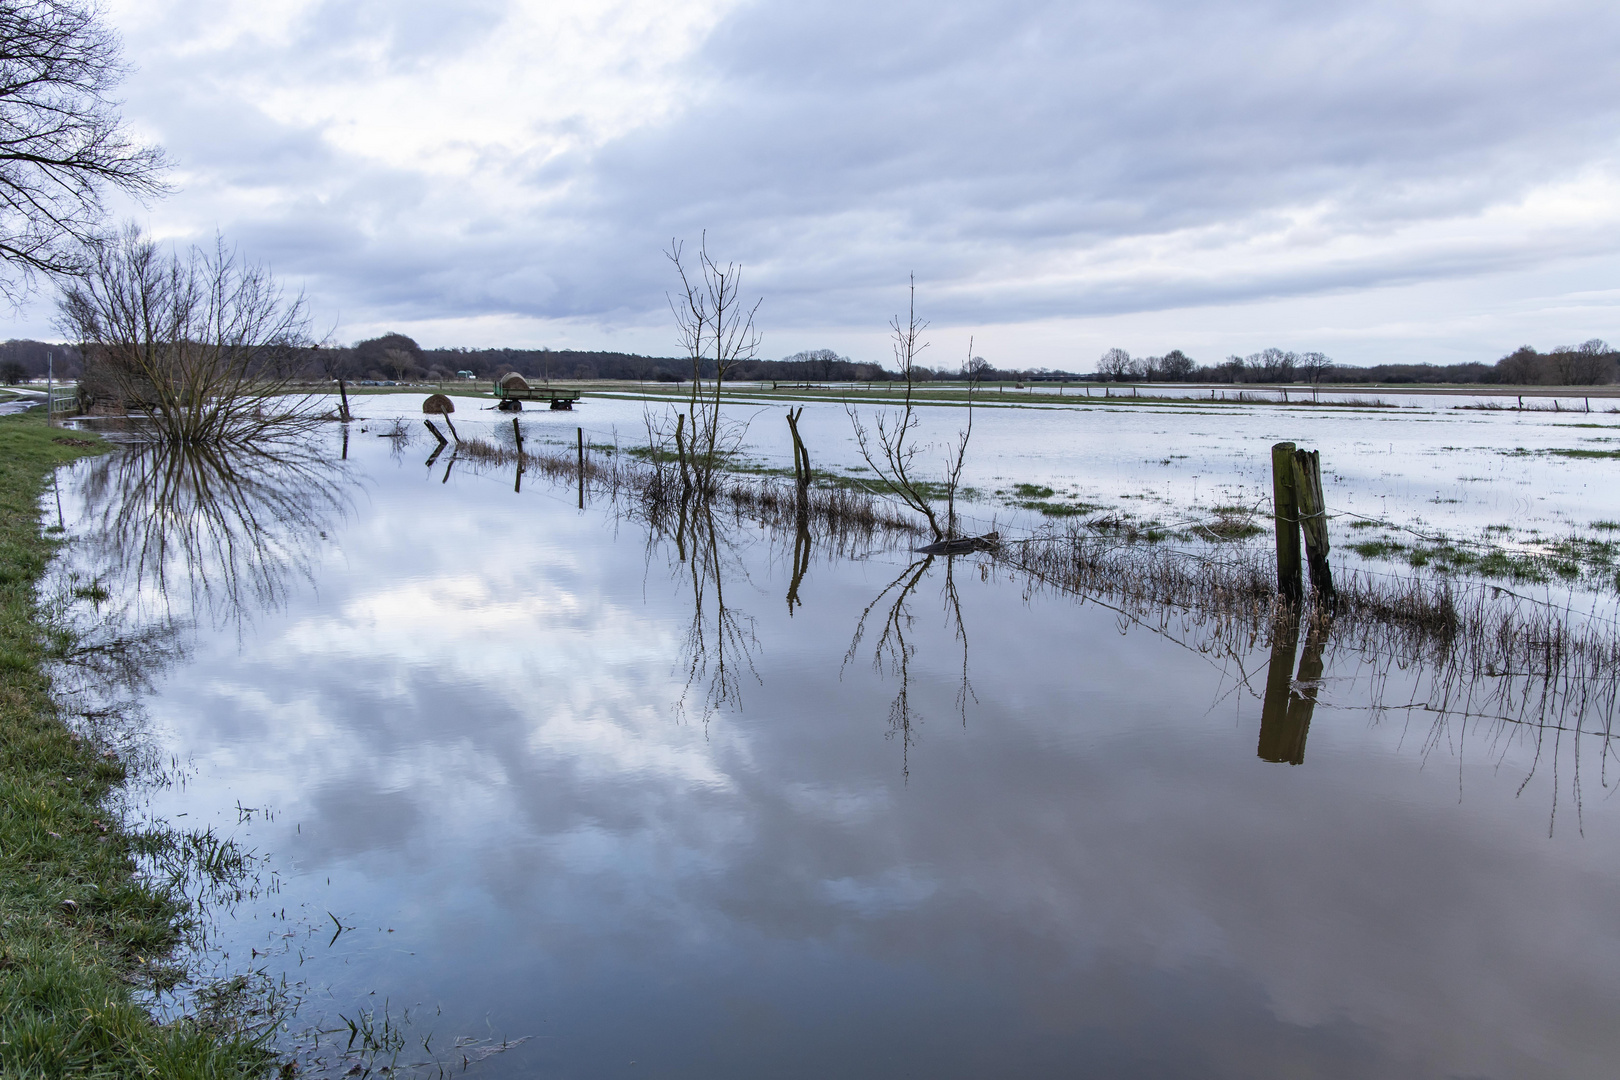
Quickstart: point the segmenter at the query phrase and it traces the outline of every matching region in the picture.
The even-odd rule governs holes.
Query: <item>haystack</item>
[[[454,404],[448,396],[441,394],[433,394],[423,402],[422,411],[427,415],[442,414],[447,415],[454,412]]]
[[[499,385],[504,389],[510,391],[528,391],[530,387],[526,380],[518,372],[510,372],[499,379]]]

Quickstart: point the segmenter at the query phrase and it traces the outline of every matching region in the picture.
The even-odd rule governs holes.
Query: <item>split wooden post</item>
[[[787,412],[787,419],[793,443],[795,476],[797,496],[801,507],[806,500],[811,477],[808,453],[797,426],[798,419],[802,416],[803,405],[796,412],[790,408]]]
[[[1295,443],[1282,442],[1274,445],[1272,451],[1275,533],[1276,541],[1278,591],[1288,603],[1297,605],[1303,598],[1303,587],[1298,514],[1295,491],[1294,466]]]
[[[1319,451],[1296,450],[1293,455],[1293,473],[1296,514],[1303,532],[1311,583],[1319,600],[1332,604],[1336,596],[1328,560],[1329,543],[1325,502],[1321,480]]]
[[[352,420],[352,416],[346,392],[346,385],[344,379],[338,379],[339,385],[341,401],[341,418],[342,422],[347,423]]]
[[[424,424],[435,437],[438,441],[440,448],[446,445],[448,441],[430,420],[424,419]]]

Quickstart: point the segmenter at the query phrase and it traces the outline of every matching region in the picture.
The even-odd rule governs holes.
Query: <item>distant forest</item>
[[[1526,344],[1493,363],[1427,364],[1385,364],[1363,367],[1337,364],[1322,353],[1269,349],[1246,356],[1229,356],[1217,363],[1201,364],[1177,349],[1162,356],[1133,357],[1122,349],[1109,349],[1090,372],[1000,368],[977,356],[971,361],[971,374],[984,381],[1081,381],[1262,383],[1489,384],[1566,386],[1611,384],[1620,378],[1620,353],[1598,338],[1576,346],[1561,346],[1543,353]],[[385,381],[451,381],[468,373],[480,380],[494,379],[512,370],[535,380],[617,380],[678,383],[691,378],[690,359],[595,351],[532,349],[424,349],[406,335],[390,334],[348,346],[317,350],[309,372],[310,378]],[[877,364],[858,362],[824,349],[801,352],[781,359],[741,361],[728,371],[728,380],[793,383],[872,382],[894,380],[897,374]],[[79,352],[75,346],[14,339],[0,344],[0,381],[45,377],[49,353],[58,377],[73,379],[81,374]],[[968,369],[924,369],[915,369],[923,380],[961,380]],[[705,377],[713,377],[712,361],[702,369]]]

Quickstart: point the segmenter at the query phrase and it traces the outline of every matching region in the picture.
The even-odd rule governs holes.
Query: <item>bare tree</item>
[[[722,422],[721,397],[725,375],[734,364],[756,358],[760,337],[754,322],[761,299],[748,306],[741,296],[742,266],[729,262],[722,266],[707,253],[705,232],[700,242],[698,264],[693,274],[683,262],[683,245],[674,239],[666,253],[681,279],[681,294],[667,297],[676,319],[680,341],[692,364],[692,386],[690,392],[690,434],[679,445],[684,471],[689,466],[700,490],[708,487],[715,469],[740,441],[745,427]],[[707,396],[702,386],[703,366],[712,361],[714,365],[712,396]]]
[[[1562,385],[1595,385],[1611,381],[1613,367],[1609,347],[1602,339],[1593,338],[1578,346],[1559,346],[1548,355]]]
[[[85,244],[95,236],[104,218],[102,195],[109,187],[140,198],[161,193],[165,160],[160,149],[137,142],[124,132],[117,102],[110,95],[124,73],[116,35],[103,24],[96,4],[79,0],[0,0],[0,262],[0,293],[15,304],[27,293],[35,274],[72,275],[85,269]]]
[[[1173,381],[1183,381],[1191,378],[1196,370],[1196,363],[1179,349],[1174,349],[1164,355],[1156,365],[1158,377]]]
[[[1543,381],[1547,360],[1531,345],[1525,345],[1497,361],[1495,368],[1499,381],[1514,384],[1535,384]]]
[[[1097,372],[1115,381],[1122,381],[1128,377],[1131,371],[1132,359],[1128,351],[1118,348],[1110,348],[1099,360],[1096,368]]]
[[[1250,381],[1272,383],[1291,381],[1294,377],[1299,358],[1296,354],[1276,348],[1268,348],[1244,358],[1245,365],[1251,373]]]
[[[1314,402],[1321,381],[1333,367],[1333,359],[1320,352],[1312,351],[1300,354],[1297,361],[1299,370],[1312,387]]]
[[[64,288],[59,304],[59,327],[79,343],[86,367],[84,386],[119,407],[143,409],[151,418],[154,435],[164,441],[191,444],[247,442],[288,431],[318,419],[312,397],[290,393],[293,376],[312,359],[314,345],[303,295],[287,298],[265,267],[244,261],[217,239],[214,249],[165,254],[133,224],[114,237],[87,245],[87,272]]]
[[[915,282],[910,286],[907,321],[902,323],[897,315],[891,322],[894,354],[905,389],[899,414],[877,413],[873,428],[868,430],[854,406],[845,401],[859,449],[869,468],[876,474],[886,491],[924,517],[937,543],[956,537],[955,501],[965,463],[965,452],[971,436],[974,382],[969,383],[966,427],[958,432],[955,442],[946,447],[944,481],[926,481],[919,475],[917,457],[928,445],[918,443],[914,433],[919,421],[915,410],[914,391],[918,376],[917,357],[929,346],[921,337],[928,324],[915,314]],[[932,504],[941,496],[947,502],[943,523]],[[972,343],[970,339],[968,366],[972,363]]]

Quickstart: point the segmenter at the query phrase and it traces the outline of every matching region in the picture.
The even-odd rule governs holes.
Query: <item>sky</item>
[[[166,148],[174,163],[167,198],[117,209],[163,239],[208,243],[217,233],[309,296],[319,332],[347,343],[396,329],[429,346],[594,348],[672,355],[679,347],[665,295],[676,283],[665,251],[675,239],[744,266],[744,292],[759,299],[763,357],[828,346],[861,361],[888,361],[887,322],[905,307],[911,277],[932,347],[922,361],[953,368],[972,351],[1000,366],[1091,370],[1110,346],[1144,356],[1179,348],[1203,363],[1268,347],[1322,350],[1342,363],[1492,361],[1516,347],[1620,337],[1620,5],[1607,0],[1109,2],[829,0],[813,4],[730,0],[461,0],[452,4],[393,0],[112,0],[105,9],[133,69],[121,88],[130,127]],[[48,291],[13,319],[10,336],[54,336]]]

